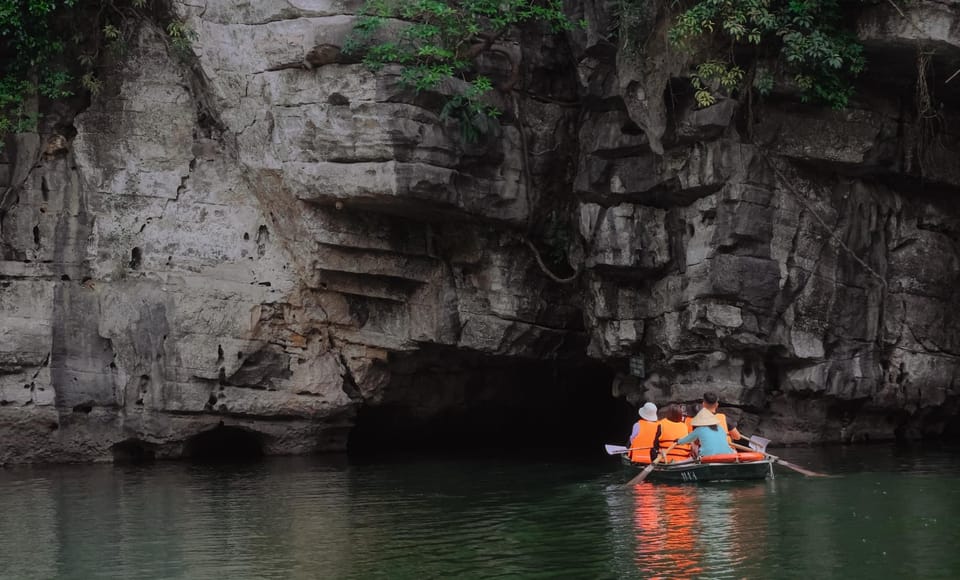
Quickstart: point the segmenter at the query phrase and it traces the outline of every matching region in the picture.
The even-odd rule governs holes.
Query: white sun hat
[[[639,416],[643,419],[648,421],[655,422],[658,420],[657,413],[657,409],[656,405],[651,402],[646,402],[639,410]]]

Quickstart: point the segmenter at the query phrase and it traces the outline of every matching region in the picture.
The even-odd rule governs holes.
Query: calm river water
[[[284,458],[243,465],[204,465],[170,462],[141,467],[83,466],[0,468],[0,578],[178,578],[232,580],[250,578],[901,578],[960,578],[960,447],[859,446],[828,449],[786,449],[780,454],[794,463],[840,475],[829,479],[809,479],[779,468],[776,480],[752,483],[673,486],[646,484],[627,490],[620,485],[632,476],[609,457],[551,459],[534,457],[452,459],[434,457],[357,461],[316,458]]]

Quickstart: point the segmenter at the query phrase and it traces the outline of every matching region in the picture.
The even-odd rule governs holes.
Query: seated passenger
[[[720,420],[711,412],[707,409],[703,409],[693,418],[691,425],[695,428],[691,433],[679,439],[677,443],[682,444],[699,441],[701,456],[734,453],[733,449],[727,444],[727,433],[720,426]]]
[[[671,404],[666,407],[664,419],[660,420],[660,433],[655,445],[658,451],[665,451],[675,444],[681,438],[687,435],[689,431],[683,420],[683,415],[680,407],[676,404]],[[678,444],[669,451],[663,461],[668,463],[685,460],[691,458],[691,446],[687,444]]]
[[[728,444],[743,437],[735,427],[729,429],[726,415],[718,412],[719,404],[719,398],[717,394],[711,391],[704,393],[703,398],[702,407],[714,413],[720,422],[719,425],[722,430],[728,434]]]
[[[688,404],[683,407],[684,422],[688,429],[688,433],[692,432],[693,428],[691,424],[693,418],[699,410],[697,405],[692,404]]]
[[[655,441],[660,431],[657,414],[657,406],[651,402],[647,402],[640,408],[639,413],[640,418],[633,428],[630,438],[630,448],[629,457],[631,461],[639,463],[650,463],[655,456]]]

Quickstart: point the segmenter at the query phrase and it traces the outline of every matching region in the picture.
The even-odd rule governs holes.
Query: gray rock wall
[[[888,6],[866,10],[858,28],[872,62],[849,109],[835,112],[801,104],[787,92],[749,106],[729,99],[696,111],[682,86],[668,83],[685,65],[676,54],[662,54],[662,20],[651,23],[646,47],[606,63],[608,75],[617,75],[620,82],[593,82],[596,99],[630,98],[621,88],[633,87],[635,98],[625,111],[591,113],[599,120],[581,125],[577,193],[580,197],[580,230],[588,245],[584,300],[591,355],[622,365],[613,391],[635,403],[697,400],[706,389],[718,391],[747,433],[758,432],[784,443],[863,440],[939,433],[954,427],[960,393],[957,339],[958,227],[958,86],[943,83],[960,65],[960,37],[955,23],[960,4],[920,3],[904,18]],[[934,52],[927,72],[934,111],[917,111],[917,56],[919,50]],[[626,374],[629,358],[643,361],[643,377]],[[630,58],[641,60],[643,66],[623,67]],[[647,105],[666,93],[665,104]],[[631,130],[610,132],[615,123]],[[623,124],[627,113],[636,125]]]
[[[943,88],[936,144],[917,148],[929,136],[911,116],[909,65],[867,78],[876,84],[844,113],[801,106],[787,94],[754,106],[748,124],[743,104],[728,99],[695,111],[687,95],[663,98],[690,59],[674,52],[619,50],[607,35],[611,17],[606,5],[577,5],[591,25],[563,39],[530,31],[504,41],[503,50],[522,64],[523,92],[498,97],[505,114],[497,129],[476,144],[463,143],[457,125],[439,116],[440,95],[407,91],[391,69],[375,75],[339,53],[358,5],[338,1],[173,3],[197,37],[187,60],[171,54],[161,33],[146,25],[87,107],[63,115],[75,136],[48,122],[38,134],[17,135],[3,152],[0,256],[0,461],[108,460],[132,446],[163,458],[182,455],[192,437],[221,425],[254,432],[268,454],[343,449],[361,406],[397,405],[442,411],[452,398],[417,387],[419,363],[433,388],[448,356],[452,367],[482,368],[484,361],[597,360],[621,374],[596,389],[633,402],[695,399],[707,387],[741,408],[744,427],[784,442],[849,440],[942,431],[956,415],[960,348],[955,309],[958,257],[957,88]],[[937,46],[936,71],[944,72],[960,59],[960,36],[948,21],[957,13],[923,1],[915,9],[942,19],[924,28],[898,26],[893,11],[871,10],[860,30],[871,51],[912,63],[918,42]],[[570,284],[556,283],[543,273],[523,236],[540,234],[548,211],[569,226],[569,253],[580,275]],[[644,377],[627,374],[629,359],[643,358]],[[662,36],[666,22],[651,17],[648,33]]]

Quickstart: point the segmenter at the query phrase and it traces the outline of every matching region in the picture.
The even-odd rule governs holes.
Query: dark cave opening
[[[111,450],[114,463],[121,464],[139,464],[151,462],[155,459],[155,446],[149,443],[136,439],[127,439],[112,446]]]
[[[944,439],[955,441],[960,441],[960,417],[955,417],[946,424],[942,435]]]
[[[623,444],[635,419],[636,410],[624,401],[613,397],[610,388],[614,374],[609,367],[584,358],[546,361],[489,356],[450,349],[429,349],[390,360],[391,378],[381,401],[361,407],[349,439],[348,449],[351,454],[383,454],[407,451],[456,452],[479,453],[485,450],[523,453],[556,451],[601,452],[602,443]]]
[[[183,455],[188,458],[207,462],[224,461],[240,461],[258,459],[264,455],[262,435],[247,429],[222,424],[212,429],[198,434],[188,439],[185,444]]]

